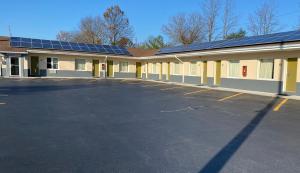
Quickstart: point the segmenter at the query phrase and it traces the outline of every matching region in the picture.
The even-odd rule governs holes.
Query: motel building
[[[0,37],[0,76],[7,78],[45,77],[52,78],[135,78],[145,80],[150,80],[213,87],[244,90],[280,94],[296,95],[300,97],[300,31],[287,32],[229,40],[216,41],[208,43],[197,43],[189,45],[166,48],[159,50],[145,50],[134,48],[128,49],[116,46],[86,44],[15,37]]]

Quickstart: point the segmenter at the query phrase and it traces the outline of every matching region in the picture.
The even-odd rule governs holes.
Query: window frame
[[[59,58],[57,57],[47,57],[46,60],[46,68],[49,70],[59,70]],[[54,59],[58,60],[57,61],[57,68],[53,68],[54,66]],[[51,68],[48,68],[48,59],[51,59]]]
[[[189,75],[192,76],[198,76],[197,71],[199,70],[198,67],[198,61],[191,61],[189,65]],[[192,74],[191,68],[192,70],[191,66],[192,68],[192,64],[193,64],[197,67],[195,67],[196,69],[195,74]]]
[[[75,61],[75,71],[87,71],[86,64],[86,59],[82,58],[76,58]],[[83,70],[81,69],[76,69],[76,60],[84,60],[84,69]]]
[[[119,64],[119,72],[124,73],[128,72],[127,73],[130,71],[129,70],[129,63],[126,61],[120,61]],[[123,71],[121,67],[122,67],[122,64],[123,66],[125,62],[127,67],[126,71]]]
[[[241,72],[241,65],[240,60],[228,60],[227,76],[227,78],[240,79],[242,75]],[[239,66],[239,72],[238,76],[230,76],[230,64],[233,62],[231,61],[235,61],[238,62]]]
[[[258,59],[257,74],[257,79],[260,80],[265,80],[274,81],[275,79],[275,58],[260,58]],[[261,78],[260,75],[261,64],[261,60],[273,60],[272,76],[271,80],[270,78]]]

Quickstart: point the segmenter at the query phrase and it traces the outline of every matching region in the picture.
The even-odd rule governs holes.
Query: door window
[[[11,75],[19,75],[19,58],[15,57],[11,57]]]

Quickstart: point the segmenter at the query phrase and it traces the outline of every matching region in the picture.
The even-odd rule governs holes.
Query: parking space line
[[[286,104],[289,99],[286,98],[284,99],[272,110],[276,112],[280,110],[283,105]]]
[[[186,96],[187,95],[191,95],[204,92],[210,91],[212,89],[209,89],[205,90],[201,90],[187,93],[183,94]]]
[[[122,80],[120,81],[121,83],[129,81],[130,83],[130,80]]]
[[[173,87],[169,88],[159,89],[162,91],[164,91],[176,89],[185,88],[183,87]]]
[[[130,83],[125,83],[129,85],[142,84],[140,82],[134,82]]]
[[[142,87],[153,87],[165,85],[167,84],[156,84],[154,85],[145,85]]]
[[[217,100],[219,101],[223,101],[236,97],[241,95],[245,93],[238,93],[233,95]]]
[[[0,93],[0,97],[7,97],[9,95],[1,94]]]
[[[4,103],[0,102],[0,105],[5,105],[7,103]]]

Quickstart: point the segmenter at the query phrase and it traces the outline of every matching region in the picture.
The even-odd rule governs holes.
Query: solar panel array
[[[36,39],[17,37],[11,37],[10,40],[10,46],[15,48],[19,48],[40,49],[56,50],[73,51],[81,52],[96,53],[106,54],[117,55],[123,55],[130,56],[130,54],[126,48],[124,48],[117,46],[104,45],[92,44],[81,43],[69,42],[62,41],[46,40]]]
[[[166,54],[177,53],[186,52],[197,51],[208,50],[226,48],[240,47],[244,46],[259,45],[263,44],[280,43],[296,41],[300,41],[300,31],[290,31],[292,32],[287,32],[257,36],[247,37],[238,39],[224,40],[211,42],[203,43],[196,43],[184,46],[179,46],[167,48],[164,48],[159,51],[158,51],[157,55]]]

